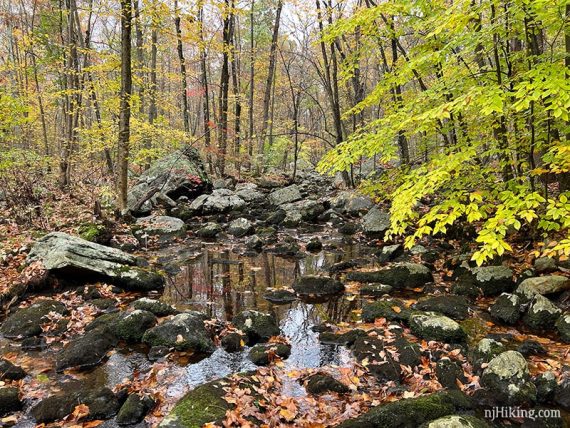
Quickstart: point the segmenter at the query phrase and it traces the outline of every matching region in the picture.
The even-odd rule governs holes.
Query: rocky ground
[[[561,260],[506,257],[489,266],[477,267],[470,262],[468,232],[457,229],[406,251],[400,243],[381,240],[389,225],[389,213],[366,196],[336,189],[331,180],[310,172],[301,173],[294,184],[287,176],[270,176],[250,182],[209,180],[194,153],[177,152],[152,166],[136,183],[128,201],[135,215],[127,226],[102,221],[81,224],[76,233],[51,232],[9,256],[22,263],[22,279],[1,297],[7,311],[0,326],[2,357],[0,361],[0,414],[2,425],[31,426],[138,426],[191,427],[209,426],[408,427],[566,426],[570,404],[570,369],[568,353],[570,330],[568,262]],[[561,410],[561,416],[531,420],[504,416],[492,422],[483,412],[495,406]],[[198,305],[198,271],[188,269],[188,260],[208,253],[208,266],[219,265],[221,274],[206,273],[207,298]],[[247,267],[258,259],[268,266],[284,259],[284,276],[263,282],[257,266]],[[185,284],[191,288],[182,293],[178,281],[184,268]],[[222,312],[211,309],[222,304]]]

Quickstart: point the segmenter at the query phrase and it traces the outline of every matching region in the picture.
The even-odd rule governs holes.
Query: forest
[[[570,417],[570,0],[18,0],[0,1],[0,426],[53,428],[134,427],[337,427],[424,428],[567,427]]]

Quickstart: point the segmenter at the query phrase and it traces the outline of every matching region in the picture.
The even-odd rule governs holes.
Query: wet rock
[[[490,425],[485,421],[476,417],[467,415],[450,415],[438,419],[423,425],[421,428],[490,428]]]
[[[420,312],[418,313],[412,313],[410,316],[409,322],[412,332],[423,339],[440,341],[448,343],[461,342],[465,340],[466,336],[465,332],[459,324],[446,316],[433,312]]]
[[[165,280],[162,276],[154,272],[136,266],[137,262],[135,257],[119,250],[97,244],[60,232],[53,232],[44,236],[34,244],[27,258],[28,263],[40,261],[48,271],[55,275],[66,277],[71,275],[74,280],[93,281],[95,277],[111,282],[127,289],[144,291],[162,288]]]
[[[400,382],[402,373],[400,362],[395,359],[390,352],[385,351],[383,341],[377,337],[367,336],[357,338],[352,347],[352,351],[355,357],[360,363],[364,363],[370,373],[376,377],[379,381],[387,381]]]
[[[23,351],[36,351],[43,350],[47,348],[47,343],[44,337],[39,337],[33,336],[35,337],[29,337],[24,339],[21,343],[21,347]]]
[[[442,358],[437,362],[435,371],[436,373],[437,379],[441,385],[445,388],[450,389],[459,389],[458,381],[463,384],[467,383],[462,366],[458,362],[450,360],[449,358]]]
[[[323,246],[322,242],[321,241],[318,237],[313,237],[306,245],[306,250],[310,252],[318,252],[322,250]]]
[[[423,311],[428,311],[437,312],[457,320],[465,319],[468,315],[469,308],[469,304],[467,300],[464,296],[450,295],[440,295],[419,300],[415,305],[415,309]]]
[[[339,425],[340,428],[362,428],[379,427],[402,428],[418,427],[425,423],[445,416],[454,415],[463,410],[471,410],[473,406],[471,399],[459,391],[445,391],[415,398],[404,399],[377,406],[360,416],[354,419],[346,421]]]
[[[75,406],[79,404],[79,398],[78,393],[58,393],[60,394],[53,395],[43,399],[30,409],[30,413],[37,423],[47,423],[62,419],[74,410]]]
[[[117,345],[117,338],[113,332],[105,326],[101,326],[85,333],[77,338],[71,340],[65,347],[56,357],[56,369],[60,372],[66,369],[72,368],[79,369],[86,369],[97,365],[104,359],[108,351]]]
[[[323,204],[315,200],[308,199],[281,205],[281,208],[286,211],[286,216],[282,224],[287,227],[292,227],[300,221],[312,222],[317,221],[319,217],[325,210]]]
[[[369,335],[363,330],[359,329],[354,329],[341,334],[339,334],[329,331],[324,331],[320,333],[319,338],[320,342],[324,344],[332,344],[337,345],[352,346],[359,337],[364,337]]]
[[[400,244],[395,244],[393,245],[388,245],[381,248],[376,254],[376,255],[380,262],[388,262],[393,261],[404,254],[404,247]]]
[[[549,276],[535,277],[526,279],[517,287],[516,292],[525,301],[531,300],[536,295],[547,295],[561,292],[570,289],[570,279],[563,276],[551,275]]]
[[[170,305],[161,301],[145,297],[137,300],[133,303],[133,307],[138,310],[146,311],[150,312],[158,317],[162,317],[179,313],[176,309]]]
[[[376,284],[365,284],[361,286],[359,291],[361,295],[366,296],[379,297],[389,293],[393,290],[393,286],[382,284]]]
[[[199,428],[207,423],[211,422],[215,423],[223,420],[227,411],[231,408],[231,404],[224,400],[225,392],[223,382],[218,380],[204,384],[187,393],[175,406],[159,425],[160,428]]]
[[[262,239],[257,235],[253,235],[247,239],[245,245],[247,249],[252,251],[261,252],[263,248],[264,243]]]
[[[0,380],[18,380],[22,379],[26,376],[26,372],[20,367],[15,365],[9,361],[4,359],[0,359]]]
[[[156,325],[157,321],[156,317],[153,313],[143,310],[137,309],[131,312],[123,314],[114,327],[114,332],[119,339],[124,340],[130,343],[136,343],[140,341],[146,331]]]
[[[86,326],[85,329],[86,332],[96,329],[101,328],[106,328],[112,331],[116,323],[120,320],[124,313],[117,311],[114,312],[103,314],[98,317]]]
[[[115,310],[116,308],[117,301],[113,299],[109,298],[102,298],[100,299],[95,299],[90,301],[89,303],[94,306],[98,309],[102,311],[109,312]]]
[[[300,200],[302,196],[299,189],[297,185],[293,185],[275,190],[269,194],[269,199],[270,203],[277,206],[285,204],[294,202]]]
[[[354,223],[348,222],[338,227],[338,232],[344,235],[350,236],[356,234],[359,230],[359,226]]]
[[[22,403],[19,397],[19,393],[18,388],[14,387],[0,387],[0,417],[4,416],[11,413],[18,411],[22,409]]]
[[[93,300],[102,298],[102,296],[99,290],[96,286],[90,285],[84,285],[86,286],[78,287],[76,290],[76,294],[81,297],[85,300],[87,301],[89,300]]]
[[[140,241],[146,243],[148,238],[156,237],[159,242],[166,242],[174,238],[185,236],[186,228],[185,222],[178,218],[166,216],[153,216],[155,215],[137,219],[135,226],[134,235]]]
[[[210,195],[202,195],[198,197],[190,204],[189,209],[192,213],[205,215],[226,213],[232,211],[238,211],[243,209],[247,205],[246,202],[232,191],[228,189],[215,189]]]
[[[536,341],[528,339],[526,340],[518,346],[517,351],[521,353],[524,357],[534,356],[547,355],[547,351],[541,344]]]
[[[192,351],[206,353],[212,353],[215,349],[211,338],[204,324],[206,317],[202,314],[195,312],[185,312],[180,314],[176,315],[162,323],[146,331],[142,337],[142,341],[151,346],[164,346],[174,348],[179,351]]]
[[[534,267],[537,273],[541,274],[546,273],[551,273],[556,271],[559,269],[554,258],[548,257],[541,257],[534,260]]]
[[[275,304],[287,304],[297,300],[295,293],[285,289],[281,289],[270,291],[264,294],[263,298],[268,301]]]
[[[556,388],[554,394],[554,402],[566,410],[570,410],[570,381],[567,377],[562,380]]]
[[[138,393],[129,395],[117,414],[116,420],[119,425],[129,425],[136,424],[142,421],[148,412],[156,405],[152,398],[145,396],[141,397]]]
[[[6,338],[14,338],[19,337],[23,338],[40,335],[42,332],[41,325],[47,321],[47,315],[52,312],[63,315],[67,313],[66,307],[60,302],[54,300],[46,299],[37,302],[26,308],[19,309],[5,320],[0,327],[0,331]]]
[[[325,296],[338,294],[344,291],[345,287],[341,282],[330,277],[320,276],[309,275],[300,277],[296,280],[292,287],[296,293],[302,296]]]
[[[166,346],[155,346],[150,349],[148,354],[147,357],[150,361],[157,361],[167,356],[170,352],[170,348]]]
[[[317,373],[310,376],[308,379],[306,386],[306,390],[310,393],[316,395],[331,392],[339,393],[340,394],[349,392],[349,388],[344,384],[333,377],[329,375],[322,373]]]
[[[240,313],[234,317],[233,324],[239,329],[247,335],[247,343],[251,345],[260,342],[264,342],[274,336],[278,336],[280,333],[280,329],[274,316],[272,315],[252,310],[248,310]]]
[[[203,226],[196,231],[196,235],[201,238],[206,239],[215,239],[216,237],[222,230],[221,226],[216,223],[212,222],[208,222]]]
[[[285,359],[289,357],[291,350],[291,346],[287,344],[279,343],[271,343],[267,344],[258,344],[252,347],[249,353],[249,357],[251,361],[255,364],[259,366],[265,366],[270,364],[276,356],[282,359]]]
[[[524,323],[532,329],[537,330],[544,330],[552,328],[559,317],[562,311],[554,305],[549,299],[539,294],[534,296],[529,308],[523,318]]]
[[[537,394],[537,403],[545,403],[550,401],[553,399],[555,391],[557,387],[557,383],[556,376],[551,372],[544,372],[532,378],[532,381],[536,388]]]
[[[228,229],[228,233],[236,237],[242,237],[252,233],[254,229],[252,224],[248,219],[241,217],[243,218],[238,218],[230,222]]]
[[[266,224],[271,225],[278,225],[282,223],[285,219],[287,217],[287,213],[283,210],[279,209],[269,214],[266,219]]]
[[[248,203],[258,202],[256,203],[262,202],[266,199],[266,195],[260,191],[259,191],[257,186],[253,183],[237,183],[235,190],[236,195]]]
[[[472,352],[471,358],[473,363],[475,367],[479,367],[483,364],[490,362],[493,358],[501,353],[505,350],[505,346],[500,342],[491,338],[482,338],[478,343],[474,350]]]
[[[387,299],[370,302],[364,302],[362,306],[362,318],[364,322],[374,322],[375,319],[380,318],[384,318],[390,321],[402,321],[407,322],[410,316],[410,311],[402,301],[398,299]]]
[[[497,402],[509,405],[519,405],[531,403],[536,400],[536,386],[531,382],[527,363],[523,355],[515,351],[507,351],[498,355],[492,359],[484,370],[481,379],[481,384],[494,395]]]
[[[370,237],[376,237],[381,238],[384,234],[390,227],[390,217],[389,213],[380,211],[377,207],[373,207],[363,218],[362,227],[364,234]]]
[[[227,352],[231,353],[241,351],[243,348],[245,343],[244,338],[242,335],[236,332],[230,332],[222,337],[221,341],[221,345],[223,349]]]
[[[513,273],[511,269],[505,266],[482,266],[463,270],[459,277],[459,283],[457,289],[458,294],[476,295],[480,293],[486,296],[495,295],[505,292],[510,292],[514,288]]]
[[[502,293],[489,308],[490,315],[494,320],[511,325],[516,323],[520,319],[522,302],[517,294]]]
[[[104,387],[94,390],[85,392],[80,394],[79,401],[89,407],[89,415],[85,418],[88,420],[104,420],[113,417],[119,411],[120,405],[119,401],[114,393],[108,387]]]
[[[157,204],[162,203],[172,206],[176,200],[183,196],[193,199],[208,189],[211,185],[197,151],[191,147],[183,150],[174,152],[152,163],[149,169],[139,176],[136,184],[128,192],[128,209],[136,215],[148,214]]]
[[[410,288],[419,287],[433,281],[431,271],[425,265],[414,263],[402,263],[375,271],[362,271],[348,272],[347,279],[351,281],[374,283],[380,283],[389,285],[395,288]]]
[[[570,343],[570,313],[566,313],[561,315],[557,321],[555,325],[561,339],[566,343]]]

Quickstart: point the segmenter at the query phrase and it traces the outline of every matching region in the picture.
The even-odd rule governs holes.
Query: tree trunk
[[[223,21],[223,56],[221,73],[220,78],[219,107],[219,123],[218,146],[219,153],[218,156],[218,169],[220,176],[224,177],[225,171],[225,166],[228,135],[228,105],[229,83],[229,61],[232,39],[232,20],[233,12],[229,0],[225,0],[225,4],[226,8],[225,13],[226,15]]]
[[[232,28],[233,40],[232,44],[233,48],[233,53],[231,56],[231,63],[232,83],[235,106],[234,115],[235,115],[234,122],[234,145],[235,167],[239,178],[241,169],[240,151],[241,147],[241,113],[242,109],[241,100],[241,94],[239,76],[240,71],[238,53],[235,48],[238,44],[236,43],[237,39],[236,26],[236,17],[233,15],[232,24]]]
[[[206,59],[206,50],[203,29],[203,8],[201,4],[200,5],[198,16],[199,24],[200,52],[201,84],[202,83],[204,93],[202,105],[203,112],[204,142],[206,150],[206,158],[210,173],[213,173],[213,166],[212,157],[210,152],[211,140],[211,127],[209,99],[210,93],[209,89],[207,68]]]
[[[181,90],[181,96],[183,115],[184,129],[186,133],[190,133],[190,123],[187,88],[187,79],[186,64],[183,50],[181,26],[181,21],[180,12],[178,9],[178,2],[175,0],[175,18],[174,18],[177,43],[177,50],[180,63],[180,71],[182,87]]]

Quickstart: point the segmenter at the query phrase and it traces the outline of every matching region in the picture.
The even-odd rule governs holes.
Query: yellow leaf
[[[286,421],[290,422],[294,420],[296,416],[296,413],[288,409],[282,408],[280,411],[280,416],[286,420]]]
[[[392,306],[392,310],[397,313],[400,313],[401,312],[401,308],[397,306]]]

